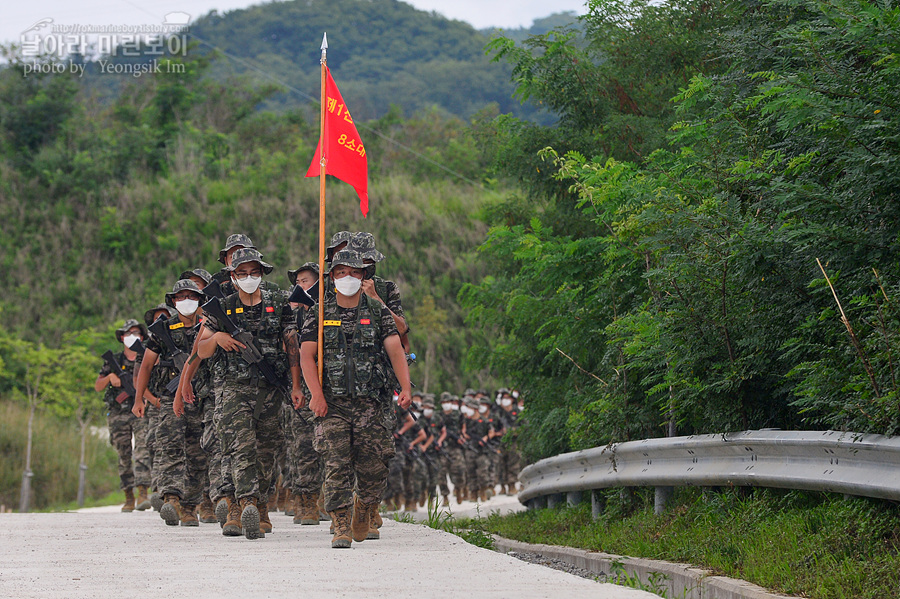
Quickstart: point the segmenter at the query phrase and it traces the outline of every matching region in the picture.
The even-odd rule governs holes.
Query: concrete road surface
[[[154,511],[121,514],[116,507],[76,513],[0,515],[0,598],[121,599],[144,596],[210,599],[288,597],[372,597],[425,599],[429,597],[501,598],[634,599],[656,597],[649,593],[595,582],[470,545],[458,537],[417,524],[405,524],[386,519],[380,540],[355,543],[350,550],[331,549],[327,522],[317,526],[294,525],[291,518],[280,514],[273,515],[274,532],[259,540],[223,537],[218,524],[201,524],[199,528],[167,527]]]

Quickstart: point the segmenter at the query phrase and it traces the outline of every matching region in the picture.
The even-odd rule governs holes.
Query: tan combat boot
[[[216,520],[220,524],[220,528],[224,527],[225,524],[228,520],[228,515],[229,505],[227,497],[223,497],[218,500],[215,509],[215,514]]]
[[[303,508],[305,504],[302,495],[292,495],[292,503],[291,510],[293,514],[293,524],[301,524],[302,520],[301,516]],[[318,524],[318,518],[317,521]]]
[[[159,512],[164,504],[164,500],[162,496],[158,492],[154,491],[150,497],[151,508],[152,506],[153,510]]]
[[[383,523],[383,520],[379,509],[377,505],[373,511],[373,515],[372,522],[373,528],[380,529]]]
[[[301,494],[299,503],[300,511],[295,514],[295,521],[302,525],[319,525],[319,509],[316,495],[312,494]]]
[[[283,511],[285,515],[290,516],[294,516],[295,514],[294,506],[295,500],[294,502],[295,497],[293,493],[289,490],[285,488],[285,495],[284,506]]]
[[[409,499],[405,501],[404,507],[404,511],[411,512],[413,512],[417,510],[417,505],[416,501],[412,499]]]
[[[260,529],[263,534],[268,534],[272,532],[273,527],[269,516],[268,505],[268,501],[258,501],[257,506],[259,513],[260,525],[259,523]]]
[[[135,499],[132,487],[124,489],[125,497],[125,502],[121,509],[122,512],[133,512],[135,508]]]
[[[441,497],[443,497],[442,503],[442,507],[450,507],[449,494],[445,494]]]
[[[203,523],[213,523],[217,522],[217,517],[211,500],[208,494],[205,494],[202,502],[198,507],[199,517],[199,521]]]
[[[197,507],[194,505],[181,504],[180,526],[195,527],[199,526],[199,522],[197,514]]]
[[[351,526],[352,537],[354,541],[359,542],[366,540],[370,526],[371,517],[370,516],[369,507],[361,502],[358,496],[354,502],[352,515]]]
[[[160,509],[160,516],[168,526],[177,526],[181,518],[181,509],[180,500],[178,496],[174,494],[165,494],[164,499],[164,503]]]
[[[260,512],[257,506],[258,502],[256,497],[251,496],[241,498],[239,503],[240,507],[240,521],[243,534],[248,540],[260,538],[264,538],[265,534],[260,527]]]
[[[148,495],[148,490],[146,486],[138,486],[138,492],[136,510],[140,511],[144,511],[150,508],[151,504]]]
[[[222,528],[224,536],[239,536],[243,535],[241,523],[241,510],[239,502],[232,496],[228,496],[226,499],[228,509],[227,514],[227,519]]]
[[[332,541],[332,548],[350,548],[352,543],[351,532],[351,509],[345,507],[331,513],[335,531]]]
[[[454,495],[456,499],[456,501],[458,505],[462,503],[463,501],[462,489],[460,488],[455,488],[454,491]]]

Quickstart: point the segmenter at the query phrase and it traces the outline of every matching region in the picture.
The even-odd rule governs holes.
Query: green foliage
[[[897,282],[900,278],[897,109],[900,104],[900,11],[893,6],[846,0],[825,4],[796,0],[736,4],[689,1],[659,4],[602,0],[590,2],[582,36],[564,30],[530,38],[521,47],[500,37],[490,46],[497,56],[511,61],[520,96],[547,102],[561,114],[558,126],[549,129],[504,118],[480,124],[475,133],[494,147],[497,172],[519,180],[529,196],[511,197],[485,209],[492,228],[480,253],[496,265],[492,277],[461,292],[470,323],[492,334],[470,350],[470,362],[488,360],[493,371],[519,382],[529,392],[521,446],[533,459],[572,449],[647,436],[768,427],[826,427],[887,434],[900,432],[895,377]],[[847,314],[851,335],[815,259],[821,259]]]
[[[77,495],[81,434],[71,419],[63,418],[48,412],[40,412],[36,415],[33,443],[32,468],[34,475],[32,482],[32,507],[37,510],[73,503]],[[21,404],[3,398],[0,402],[0,504],[10,507],[18,506],[20,488],[24,466],[28,412]],[[86,497],[102,497],[118,489],[117,457],[106,436],[89,433],[86,448]]]
[[[604,494],[609,500],[598,521],[593,521],[589,502],[573,508],[528,511],[506,516],[492,514],[482,523],[485,531],[524,542],[571,546],[593,551],[683,563],[712,570],[714,574],[740,578],[778,592],[817,599],[892,597],[899,583],[900,521],[894,507],[883,501],[804,492],[736,489],[715,493],[685,488],[677,490],[674,504],[662,515],[653,514],[653,492],[644,494],[632,508],[623,511],[613,504],[622,503],[618,489]]]

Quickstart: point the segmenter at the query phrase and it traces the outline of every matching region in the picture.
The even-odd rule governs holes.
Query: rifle
[[[255,365],[268,383],[283,390],[287,387],[285,381],[279,377],[270,363],[266,361],[264,357],[255,344],[252,333],[237,326],[223,310],[219,298],[213,297],[202,306],[204,312],[216,320],[220,327],[235,340],[244,345],[240,352],[241,357],[249,363]]]
[[[170,354],[168,358],[172,361],[172,365],[177,371],[177,376],[172,379],[167,383],[166,388],[168,392],[173,394],[177,391],[180,381],[181,374],[189,356],[186,352],[178,347],[173,340],[169,327],[166,320],[159,318],[150,325],[149,330],[161,340]]]
[[[211,298],[216,297],[224,300],[224,295],[221,289],[221,283],[217,280],[213,280],[203,289],[203,293],[207,298]]]
[[[102,356],[103,360],[109,368],[111,373],[116,374],[120,379],[122,392],[114,400],[121,405],[128,397],[135,397],[136,391],[133,385],[133,378],[132,374],[126,372],[124,366],[121,366],[115,356],[111,351],[106,351]]]
[[[130,350],[135,352],[138,356],[142,358],[145,352],[145,348],[141,340],[136,340],[129,348]]]

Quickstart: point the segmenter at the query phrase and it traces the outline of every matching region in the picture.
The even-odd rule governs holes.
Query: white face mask
[[[199,306],[199,301],[194,299],[186,299],[175,302],[177,311],[183,316],[188,317],[195,313]]]
[[[259,287],[261,283],[262,277],[260,276],[257,277],[249,276],[242,280],[236,280],[237,286],[246,293],[253,294]]]
[[[471,416],[473,412],[472,411],[468,406],[463,406],[461,409],[463,414],[466,416]]]
[[[508,398],[504,398],[503,400],[502,398],[502,406],[505,407],[510,407],[512,404],[512,399]]]
[[[137,335],[130,334],[123,337],[122,342],[125,347],[130,348],[134,343],[140,339]]]
[[[488,407],[484,405],[480,405],[478,409],[479,413],[483,414],[487,413],[488,409]]]
[[[446,403],[445,404],[441,404],[442,410],[445,411],[450,411],[452,410],[454,406],[452,404]]]
[[[431,418],[435,410],[431,409],[423,409],[423,413],[424,417],[429,418]]]
[[[334,280],[335,287],[338,292],[347,297],[351,297],[357,293],[361,287],[362,280],[352,276],[348,275]]]
[[[512,393],[512,397],[515,399],[517,399],[519,396],[519,392],[517,391],[513,391]]]
[[[451,404],[451,410],[454,411],[460,411],[460,406],[455,404]]]

